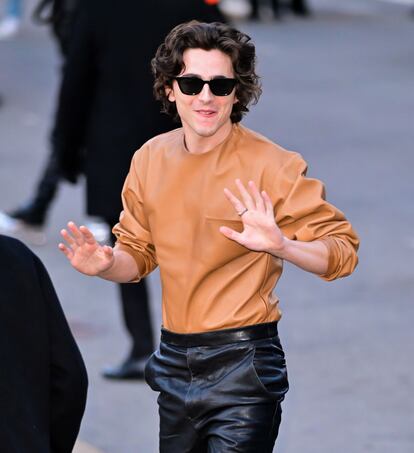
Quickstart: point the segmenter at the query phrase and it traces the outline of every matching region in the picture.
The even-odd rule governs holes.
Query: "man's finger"
[[[274,209],[271,200],[266,191],[262,191],[262,196],[264,200],[266,208],[266,214],[274,216]]]
[[[72,247],[77,247],[77,244],[73,237],[70,235],[66,229],[62,229],[60,232],[61,235],[71,248]]]
[[[58,247],[66,256],[69,260],[71,260],[73,256],[73,250],[67,247],[62,243],[60,243],[59,242]]]
[[[245,210],[246,209],[244,205],[229,189],[225,188],[224,191],[225,194],[228,199],[232,204],[238,214],[239,214]]]
[[[247,190],[244,186],[240,179],[236,179],[235,181],[241,195],[243,199],[243,201],[247,209],[251,210],[256,208],[255,204],[251,196]]]
[[[83,237],[86,243],[93,245],[97,242],[93,234],[87,227],[82,225],[82,226],[79,227],[80,232],[83,234]]]
[[[257,187],[253,181],[249,181],[248,185],[255,200],[256,204],[256,209],[261,212],[265,212],[265,204],[263,199]]]
[[[104,247],[103,245],[103,250],[105,254],[108,258],[112,258],[113,254],[113,248],[107,245],[105,245]]]
[[[239,233],[236,231],[224,226],[220,226],[219,230],[223,235],[232,240],[240,243],[239,240],[241,233]]]
[[[84,237],[82,233],[74,222],[69,222],[68,224],[68,228],[69,228],[76,242],[79,246],[83,245],[85,241]]]

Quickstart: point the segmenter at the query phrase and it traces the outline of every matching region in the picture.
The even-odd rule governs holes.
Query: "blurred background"
[[[238,27],[252,36],[258,52],[258,71],[262,78],[263,96],[242,122],[288,149],[300,152],[309,163],[309,176],[320,178],[327,184],[327,199],[344,211],[361,237],[360,263],[353,277],[327,284],[288,265],[277,289],[284,315],[280,325],[280,336],[286,352],[291,388],[283,405],[284,415],[275,452],[282,453],[410,453],[414,452],[414,204],[414,186],[412,172],[414,165],[414,0],[309,0],[301,11],[282,1],[279,9],[264,1],[255,12],[248,1],[224,0],[222,7]],[[74,185],[63,183],[43,231],[45,242],[42,246],[23,238],[44,262],[49,271],[87,365],[90,381],[88,404],[80,435],[79,452],[128,453],[157,451],[158,421],[156,395],[141,381],[108,381],[101,378],[100,370],[127,349],[128,339],[123,329],[115,286],[102,280],[84,277],[71,269],[57,247],[59,231],[69,219],[82,223],[92,221],[85,215],[84,182]],[[36,25],[30,18],[37,1],[25,0],[18,21],[0,24],[0,210],[7,212],[31,196],[49,151],[49,138],[61,69],[61,55],[48,27]],[[156,342],[161,321],[160,292],[157,272],[148,279]],[[4,20],[8,3],[2,0],[0,15]]]

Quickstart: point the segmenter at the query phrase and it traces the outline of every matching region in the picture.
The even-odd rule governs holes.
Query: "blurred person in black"
[[[6,212],[0,211],[0,233],[16,236],[24,241],[34,245],[43,245],[46,240],[44,229],[51,205],[56,196],[60,179],[59,164],[52,138],[49,155],[31,198],[21,205]],[[32,16],[36,23],[49,25],[60,50],[60,54],[64,61],[67,55],[74,20],[79,0],[41,0],[37,5]],[[70,181],[74,184],[77,180],[77,176]],[[80,172],[80,167],[76,173]]]
[[[1,416],[0,421],[0,448],[1,452],[60,453],[68,453],[72,452],[78,433],[86,402],[87,384],[87,375],[81,355],[72,335],[52,284],[45,268],[37,256],[18,240],[0,235],[0,277],[1,281],[0,304],[0,360],[1,364],[0,385]]]
[[[288,5],[289,9],[296,15],[301,16],[308,16],[310,13],[310,11],[306,0],[289,0]],[[259,19],[259,10],[260,6],[266,2],[262,0],[250,0],[251,10],[250,19]],[[279,0],[268,0],[268,4],[272,7],[273,13],[275,18],[280,18],[281,14],[281,6],[283,6]]]
[[[121,192],[134,152],[151,137],[177,127],[167,115],[160,113],[160,105],[155,101],[152,93],[153,83],[150,62],[157,48],[169,31],[177,24],[194,19],[210,22],[224,20],[216,5],[204,0],[181,0],[173,2],[160,0],[153,0],[149,2],[124,1],[122,7],[111,0],[84,0],[80,3],[60,90],[55,126],[52,135],[54,148],[58,151],[60,171],[63,177],[71,181],[76,179],[81,161],[87,184],[87,214],[103,218],[111,228],[118,222],[118,216],[122,209]],[[132,348],[125,360],[118,366],[105,368],[103,372],[104,377],[115,379],[143,379],[145,362],[154,349],[147,289],[144,282],[137,284],[120,284],[123,313],[126,326],[132,338]]]

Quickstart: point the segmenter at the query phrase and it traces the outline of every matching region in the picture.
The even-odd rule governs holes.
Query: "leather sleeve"
[[[323,240],[329,251],[329,262],[327,272],[319,277],[327,280],[331,280],[351,274],[358,263],[357,253],[359,242],[358,236],[341,211],[326,201],[324,185],[319,180],[306,177],[307,165],[299,154],[294,153],[291,157],[279,171],[275,178],[276,184],[275,191],[282,197],[275,207],[276,222],[285,236],[291,239],[308,242],[316,240]]]
[[[133,281],[138,281],[148,274],[158,266],[155,250],[152,240],[150,229],[145,211],[144,198],[144,188],[146,171],[144,162],[144,147],[135,153],[132,163],[123,188],[122,195],[123,210],[120,216],[119,223],[114,226],[113,232],[117,239],[116,248],[128,252],[135,260],[138,267],[139,273]]]

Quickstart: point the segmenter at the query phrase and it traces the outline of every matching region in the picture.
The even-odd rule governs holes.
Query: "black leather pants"
[[[271,453],[278,433],[281,415],[280,403],[288,389],[287,373],[284,356],[277,332],[277,323],[268,323],[236,329],[232,329],[196,334],[176,334],[162,329],[160,348],[150,358],[146,367],[146,380],[153,390],[160,392],[158,399],[160,419],[160,453]]]

